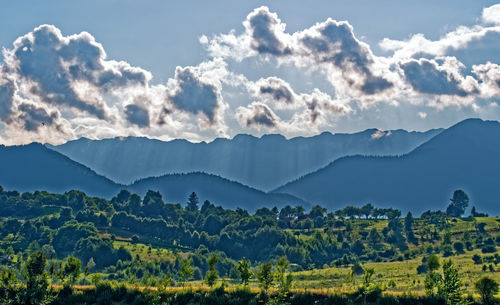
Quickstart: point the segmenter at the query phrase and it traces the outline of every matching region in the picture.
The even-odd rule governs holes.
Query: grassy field
[[[133,257],[139,257],[143,261],[161,261],[174,260],[175,256],[172,251],[167,249],[150,246],[143,244],[137,243],[133,243],[124,241],[117,240],[113,242],[115,248],[123,247],[129,251]]]
[[[417,266],[421,264],[422,257],[410,260],[393,262],[365,263],[364,267],[375,268],[374,282],[387,289],[386,292],[398,294],[407,292],[410,293],[424,293],[424,287],[423,285],[425,274],[418,275],[416,270]],[[299,272],[295,273],[296,284],[296,288],[323,289],[328,289],[335,293],[339,291],[346,292],[353,291],[357,285],[361,284],[362,277],[355,277],[353,282],[348,283],[347,279],[350,272],[350,268],[329,268],[323,269]],[[446,258],[441,258],[441,260],[450,259],[457,265],[462,275],[462,281],[467,292],[472,293],[474,289],[474,282],[478,280],[481,276],[487,275],[500,282],[500,273],[498,270],[494,272],[482,272],[482,265],[475,265],[471,257],[475,254],[481,254],[479,250],[474,250],[467,253]],[[500,250],[500,246],[496,248]]]
[[[375,272],[373,281],[383,287],[385,293],[398,295],[407,293],[420,295],[425,293],[424,288],[425,274],[417,274],[416,267],[422,263],[422,258],[427,255],[423,249],[429,243],[414,245],[410,243],[409,248],[419,254],[410,260],[374,262],[363,264],[363,268],[374,268]],[[357,276],[348,281],[351,267],[332,267],[298,272],[294,272],[295,284],[294,288],[300,291],[306,290],[318,293],[342,293],[355,291],[362,281],[362,276]],[[466,293],[474,293],[474,284],[481,276],[488,275],[500,283],[500,266],[494,266],[495,271],[482,271],[483,264],[474,264],[472,257],[477,254],[483,257],[493,254],[484,254],[478,249],[458,255],[454,255],[446,258],[440,257],[442,263],[446,259],[451,259],[459,269]],[[129,250],[133,257],[140,257],[141,260],[153,262],[157,261],[174,260],[175,256],[173,249],[168,249],[132,242],[129,236],[116,235],[114,243],[115,248],[124,247]],[[460,240],[465,232],[469,232],[473,236],[477,233],[476,223],[486,223],[485,228],[491,236],[495,237],[500,234],[500,222],[498,217],[477,218],[473,221],[466,219],[457,219],[449,221],[451,225],[449,230],[452,236],[452,241]],[[369,229],[374,228],[381,231],[387,224],[387,220],[368,220],[360,219],[356,222],[362,222],[364,227]],[[316,230],[290,230],[304,240],[312,238],[314,232],[318,231],[322,234],[328,234],[324,229]],[[185,284],[193,289],[206,289],[202,281],[192,281]],[[416,236],[426,224],[421,219],[417,219],[415,225]],[[227,279],[228,289],[236,289],[239,285],[238,281]],[[257,283],[254,278],[250,285],[252,289],[257,289]],[[436,241],[431,245],[439,246],[442,241]],[[186,257],[189,253],[183,251],[182,256]],[[356,228],[351,234],[357,235]]]

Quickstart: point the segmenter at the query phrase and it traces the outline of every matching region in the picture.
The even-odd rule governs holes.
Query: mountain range
[[[204,172],[220,176],[265,191],[271,190],[294,179],[318,169],[341,157],[354,154],[371,155],[398,155],[406,153],[440,133],[441,129],[432,130],[425,132],[410,132],[403,130],[382,131],[375,129],[369,129],[362,132],[350,134],[332,134],[327,132],[311,137],[299,137],[287,139],[279,134],[265,135],[259,138],[244,134],[236,136],[232,139],[218,138],[211,142],[192,143],[185,140],[162,141],[145,138],[132,137],[91,140],[84,138],[68,142],[62,145],[49,147],[92,169],[118,183],[129,184],[136,180],[148,177],[179,173]]]
[[[463,189],[471,199],[471,205],[495,215],[500,215],[500,123],[495,121],[484,121],[477,119],[468,119],[449,128],[407,154],[400,156],[375,157],[371,156],[351,156],[338,159],[327,166],[276,189],[274,192],[291,194],[311,202],[318,203],[330,208],[337,208],[348,205],[355,205],[370,202],[378,206],[388,206],[406,211],[410,210],[417,213],[430,209],[446,209],[454,190]]]
[[[182,140],[166,142],[134,137],[99,140],[80,139],[58,146],[43,145],[35,143],[22,146],[0,146],[0,185],[6,189],[24,191],[46,190],[52,192],[65,192],[76,188],[90,195],[110,198],[124,188],[143,196],[148,190],[160,190],[165,201],[184,203],[191,192],[196,191],[201,201],[208,199],[213,203],[228,208],[240,207],[251,211],[264,206],[302,205],[307,208],[314,204],[320,204],[331,209],[371,202],[376,206],[396,208],[417,213],[430,209],[445,209],[454,190],[462,189],[469,194],[472,204],[480,211],[499,216],[500,210],[498,191],[500,187],[500,122],[468,119],[444,130],[439,129],[422,132],[368,130],[353,134],[335,134],[325,133],[312,137],[287,139],[278,135],[269,135],[258,138],[247,135],[239,135],[232,139],[217,139],[209,143],[192,143]],[[122,179],[116,181],[113,175]]]

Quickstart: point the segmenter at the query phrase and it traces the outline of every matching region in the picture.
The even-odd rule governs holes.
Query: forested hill
[[[495,121],[484,121],[477,119],[469,119],[454,125],[406,155],[399,157],[373,157],[355,156],[339,159],[324,168],[278,188],[276,192],[285,192],[331,208],[368,202],[378,205],[389,206],[403,210],[418,213],[428,209],[443,209],[449,202],[449,194],[454,189],[462,188],[470,195],[472,204],[492,215],[500,215],[500,200],[498,193],[500,186],[500,123]]]
[[[27,191],[44,190],[52,192],[64,192],[77,189],[92,195],[109,198],[118,192],[123,186],[95,173],[95,172],[85,166],[78,163],[59,153],[49,149],[42,145],[37,143],[21,146],[0,146],[0,185],[7,189],[15,189],[23,192]]]
[[[186,199],[186,195],[194,191],[201,197],[229,209],[243,208],[252,211],[264,207],[282,207],[286,205],[299,205],[310,208],[310,204],[294,196],[286,194],[268,194],[259,190],[213,175],[202,173],[191,173],[189,174],[174,174],[157,177],[142,179],[127,187],[130,190],[144,196],[148,190],[157,190],[170,202],[178,202],[183,203]]]
[[[99,140],[80,139],[58,146],[49,147],[119,183],[128,184],[138,179],[175,173],[202,172],[214,174],[261,190],[268,191],[296,178],[318,169],[343,156],[356,154],[371,155],[397,155],[409,152],[443,130],[439,129],[423,132],[410,132],[403,130],[383,131],[369,129],[362,132],[351,134],[333,134],[326,132],[316,136],[287,139],[280,135],[266,135],[259,138],[248,135],[238,135],[232,139],[217,139],[209,143],[192,143],[185,140],[175,140],[167,142],[145,138],[128,137]]]

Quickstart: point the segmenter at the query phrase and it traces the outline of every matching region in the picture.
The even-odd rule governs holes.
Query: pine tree
[[[413,230],[413,226],[414,220],[410,211],[405,218],[405,223],[404,221],[405,229],[405,233],[408,240],[409,241],[415,243],[416,241],[416,239]]]
[[[192,192],[188,199],[187,205],[186,208],[189,211],[198,211],[198,205],[199,201],[196,193],[194,192]]]

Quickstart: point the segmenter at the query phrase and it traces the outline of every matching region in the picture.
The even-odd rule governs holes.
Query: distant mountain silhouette
[[[275,192],[292,194],[313,203],[319,203],[331,208],[336,208],[370,202],[376,205],[398,208],[404,211],[420,212],[430,209],[444,209],[448,204],[454,189],[462,189],[468,193],[472,204],[480,210],[495,215],[500,215],[500,123],[495,121],[484,121],[477,119],[468,119],[449,128],[406,155],[395,157],[382,157],[352,156],[339,159],[327,166],[276,189]]]
[[[174,174],[157,177],[142,179],[127,187],[130,191],[144,196],[149,189],[155,190],[159,190],[163,198],[170,202],[185,204],[188,196],[191,192],[195,191],[200,199],[200,207],[204,200],[210,200],[213,204],[222,206],[225,208],[235,209],[239,207],[250,211],[254,211],[261,207],[267,207],[271,208],[275,206],[281,207],[288,204],[293,206],[297,205],[301,205],[306,208],[310,207],[310,204],[296,197],[286,194],[267,194],[259,190],[214,175],[203,173],[190,173],[188,174]]]
[[[22,192],[28,191],[43,190],[51,192],[62,193],[73,189],[82,191],[92,196],[111,197],[119,191],[121,186],[106,178],[97,174],[90,169],[80,164],[57,152],[49,149],[42,145],[37,143],[21,146],[0,146],[0,185],[6,189],[15,190]]]
[[[130,137],[99,140],[91,140],[84,138],[66,143],[62,145],[49,147],[117,182],[127,184],[142,178],[177,173],[202,172],[210,173],[266,191],[273,189],[287,182],[325,166],[337,158],[352,154],[373,155],[399,155],[410,151],[439,133],[441,129],[424,132],[410,132],[399,130],[385,132],[374,129],[369,129],[362,132],[351,134],[332,134],[327,132],[311,137],[299,137],[288,140],[280,135],[266,135],[259,138],[248,135],[238,135],[231,139],[217,139],[209,143],[192,143],[185,140],[175,140],[167,142],[145,138]]]

